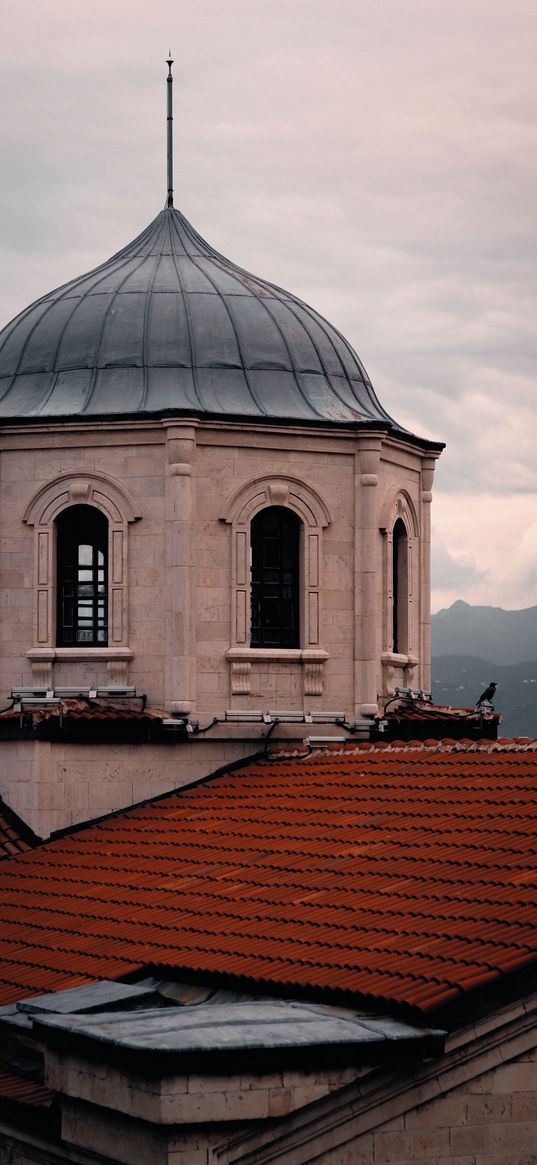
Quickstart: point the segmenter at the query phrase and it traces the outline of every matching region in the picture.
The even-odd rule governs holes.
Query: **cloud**
[[[537,7],[533,0],[400,1],[310,0],[225,0],[152,0],[95,0],[84,6],[68,0],[27,0],[3,7],[0,51],[2,183],[0,187],[0,324],[39,295],[99,263],[135,236],[163,206],[165,191],[165,57],[170,46],[175,54],[175,201],[213,245],[242,265],[303,297],[334,323],[356,347],[387,410],[416,433],[447,442],[437,473],[445,549],[455,564],[476,562],[478,574],[451,580],[472,595],[489,586],[491,602],[523,603],[530,593],[532,572],[505,573],[499,531],[487,520],[491,497],[502,512],[502,496],[525,521],[513,521],[523,545],[537,494],[535,395],[537,293],[534,274],[537,255],[537,94],[534,77]],[[457,511],[462,497],[475,516],[471,525]],[[479,527],[489,530],[484,546]]]
[[[434,548],[433,611],[448,606],[459,597],[472,604],[493,605],[513,609],[537,605],[537,494],[522,493],[513,498],[505,493],[475,495],[466,493],[449,494],[436,490],[433,506],[433,544]]]
[[[487,577],[487,572],[479,567],[473,559],[463,556],[458,556],[451,554],[440,537],[436,537],[432,554],[432,572],[433,586],[456,593],[480,582]]]

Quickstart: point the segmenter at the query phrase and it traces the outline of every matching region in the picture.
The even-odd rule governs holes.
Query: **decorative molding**
[[[315,662],[305,660],[303,672],[303,690],[304,696],[319,696],[323,694],[324,686],[324,662]]]
[[[408,654],[404,653],[396,653],[388,651],[382,653],[381,658],[382,664],[396,668],[404,668],[407,666],[409,658]]]
[[[386,651],[381,654],[382,672],[383,677],[382,696],[394,696],[395,687],[400,686],[413,687],[416,671],[419,666],[419,658],[412,653],[405,654]]]
[[[419,537],[419,523],[416,509],[413,501],[408,492],[399,488],[391,491],[386,496],[382,505],[379,517],[379,527],[383,534],[391,534],[395,522],[399,518],[404,522],[409,539]]]
[[[25,653],[27,657],[32,663],[41,661],[60,662],[101,660],[109,661],[130,661],[134,656],[133,650],[127,647],[116,648],[108,647],[83,647],[62,647],[42,649],[38,648],[32,648]]]
[[[111,685],[126,686],[128,681],[128,660],[124,658],[113,658],[108,660],[107,665],[107,672]]]
[[[330,511],[321,496],[315,489],[299,478],[284,474],[264,474],[251,479],[237,488],[228,500],[220,515],[220,520],[230,524],[235,523],[242,524],[250,521],[257,511],[269,505],[287,505],[297,513],[307,525],[313,525],[323,528],[332,523]]]
[[[280,505],[289,508],[301,519],[300,538],[300,637],[305,649],[317,648],[320,640],[320,630],[322,582],[322,531],[331,521],[329,510],[317,491],[296,477],[280,474],[270,474],[253,478],[236,489],[221,512],[220,520],[231,525],[232,557],[231,632],[233,647],[247,648],[250,641],[250,553],[251,521],[259,511],[272,505]]]
[[[420,529],[415,505],[409,493],[404,489],[396,488],[388,492],[380,511],[379,525],[382,536],[382,582],[383,602],[382,607],[383,681],[383,694],[391,694],[398,679],[394,677],[393,668],[403,667],[409,669],[405,682],[409,687],[413,681],[416,665],[408,662],[416,646],[420,641],[417,623],[421,587],[420,544]],[[404,582],[406,593],[406,618],[400,622],[407,630],[401,641],[401,645],[407,648],[404,665],[397,661],[391,648],[393,641],[393,606],[394,602],[393,585],[393,555],[394,551],[393,536],[394,527],[397,521],[402,521],[406,532],[406,578]]]
[[[57,476],[43,486],[35,493],[24,511],[23,519],[28,525],[49,526],[61,511],[70,505],[83,503],[96,505],[112,523],[127,523],[137,520],[142,516],[140,506],[130,492],[116,479],[105,473],[85,472],[80,474],[66,473]]]
[[[187,463],[174,462],[168,465],[166,471],[169,476],[191,476],[193,472],[193,466]]]
[[[129,661],[135,657],[131,648],[31,648],[25,653],[31,664],[31,680],[35,687],[54,687],[54,664],[59,663],[106,663],[106,670],[108,674],[108,682],[123,687],[127,686]]]
[[[46,659],[37,659],[32,661],[31,665],[32,683],[36,688],[45,688],[48,690],[53,688],[53,665],[51,661]]]
[[[251,666],[257,663],[285,665],[301,665],[303,670],[303,696],[318,696],[323,694],[324,686],[324,666],[329,657],[329,653],[321,649],[299,649],[232,647],[225,653],[231,667],[231,695],[249,695],[251,690]]]
[[[322,649],[279,648],[247,647],[236,646],[228,649],[225,653],[226,658],[231,662],[237,662],[242,661],[252,663],[257,662],[298,663],[312,663],[316,662],[325,663],[330,657],[328,652]]]
[[[142,516],[140,507],[128,490],[119,481],[104,473],[85,472],[78,474],[68,473],[60,474],[43,486],[34,494],[23,515],[23,520],[35,529],[34,647],[53,647],[55,638],[56,586],[56,534],[55,519],[69,506],[83,504],[94,506],[104,514],[108,522],[108,556],[109,578],[108,614],[109,642],[111,647],[125,647],[128,635],[127,622],[128,601],[127,588],[127,545],[128,525]]]
[[[289,501],[289,486],[287,482],[274,482],[268,486],[268,491],[271,504],[277,506],[287,506]]]
[[[435,459],[431,458],[424,458],[422,462],[421,483],[423,493],[431,494],[434,476],[435,466]]]
[[[90,662],[105,663],[110,684],[121,686],[126,686],[128,681],[128,671],[129,661],[134,657],[134,652],[129,648],[96,648],[71,647],[67,648],[33,648],[26,652],[26,656],[30,660],[32,672],[32,682],[35,687],[42,687],[53,688],[54,684],[53,676],[55,663],[86,663]]]
[[[232,695],[249,695],[251,690],[251,662],[240,660],[231,660],[231,689]]]

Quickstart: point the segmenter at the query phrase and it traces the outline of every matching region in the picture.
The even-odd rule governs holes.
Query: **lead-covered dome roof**
[[[368,376],[356,353],[338,331],[310,307],[283,289],[251,275],[223,257],[198,235],[181,213],[172,207],[163,210],[133,242],[93,271],[49,293],[26,309],[0,333],[0,418],[30,420],[141,417],[176,413],[260,420],[271,419],[294,422],[375,423],[402,431],[380,405]]]

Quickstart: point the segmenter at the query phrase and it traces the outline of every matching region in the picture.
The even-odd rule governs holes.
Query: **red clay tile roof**
[[[0,797],[0,859],[12,856],[30,849],[36,841],[31,831],[3,802]]]
[[[473,708],[442,705],[423,700],[412,700],[401,698],[397,700],[390,700],[384,714],[387,719],[408,720],[445,720],[446,722],[462,720],[470,722],[501,722],[501,714],[497,712],[484,711],[477,711]]]
[[[0,1061],[0,1098],[17,1102],[25,1106],[42,1108],[48,1107],[53,1103],[55,1096],[53,1092],[46,1088],[38,1081],[20,1072],[11,1066]]]
[[[285,985],[289,990],[344,989],[365,1003],[404,1004],[429,1012],[537,962],[537,858],[534,841],[537,818],[537,747],[535,742],[434,743],[430,746],[361,746],[297,757],[259,760],[59,838],[0,866],[1,1002],[74,986],[99,978],[118,978],[148,964],[200,973],[244,976],[263,985]]]

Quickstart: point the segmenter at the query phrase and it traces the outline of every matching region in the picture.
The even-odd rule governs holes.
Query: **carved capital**
[[[167,457],[169,466],[180,465],[186,465],[190,466],[195,457],[196,445],[196,432],[194,428],[190,426],[174,425],[167,428]]]
[[[381,442],[379,438],[370,438],[366,437],[359,442],[357,451],[359,468],[363,480],[364,475],[368,477],[377,474],[380,462],[381,446]],[[368,484],[377,484],[371,482]]]
[[[192,467],[189,463],[181,462],[175,462],[168,465],[167,472],[169,476],[192,476]]]
[[[431,491],[433,482],[435,465],[435,460],[431,458],[424,458],[422,462],[422,470],[421,474],[422,490],[427,492]]]

